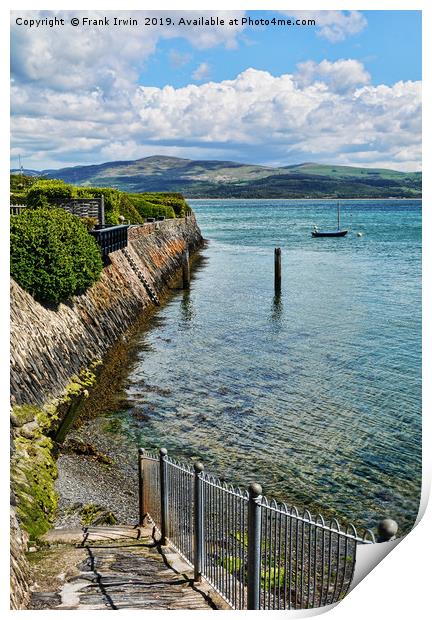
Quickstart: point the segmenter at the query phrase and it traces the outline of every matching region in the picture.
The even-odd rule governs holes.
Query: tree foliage
[[[10,173],[10,189],[11,193],[20,192],[29,189],[32,185],[38,181],[40,177],[34,176],[30,176],[22,174],[14,173]]]

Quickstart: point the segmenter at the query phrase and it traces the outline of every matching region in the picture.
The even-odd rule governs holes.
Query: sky
[[[388,168],[407,171],[421,170],[421,11],[239,11],[106,11],[14,11],[11,15],[11,167],[17,167],[20,154],[25,167],[37,170],[162,155],[199,159],[213,159],[279,166],[308,162]],[[315,26],[241,25],[241,19],[315,19]],[[180,24],[180,19],[195,19],[199,17],[238,21],[230,26],[197,26]],[[26,26],[19,19],[55,18],[64,18],[65,26]],[[138,26],[114,26],[114,17],[139,20]],[[108,18],[109,25],[82,25],[83,18],[99,19]],[[145,18],[157,19],[158,25],[145,25]],[[69,20],[79,18],[80,24],[74,28]]]

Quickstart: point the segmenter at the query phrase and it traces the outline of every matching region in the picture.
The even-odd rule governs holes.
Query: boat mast
[[[340,230],[340,204],[338,201],[338,230]]]

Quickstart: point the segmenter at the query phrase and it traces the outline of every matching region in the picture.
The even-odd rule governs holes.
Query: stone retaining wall
[[[11,470],[12,485],[11,514],[11,609],[26,609],[30,599],[31,572],[25,555],[29,538],[35,540],[50,527],[56,504],[54,485],[56,470],[49,430],[61,410],[61,404],[80,397],[94,379],[93,369],[110,348],[152,303],[145,287],[120,250],[110,255],[110,264],[104,268],[101,278],[85,293],[54,309],[47,308],[36,301],[15,282],[11,281],[11,399],[12,403],[11,426],[12,449]],[[194,217],[183,218],[130,228],[128,251],[159,297],[167,290],[169,282],[176,276],[181,265],[183,251],[187,248],[192,253],[204,243]]]
[[[50,398],[60,396],[70,381],[72,376],[88,366],[93,360],[102,358],[109,348],[146,307],[152,303],[144,286],[132,269],[120,250],[110,255],[111,264],[105,268],[101,277],[84,295],[74,297],[70,303],[62,304],[55,310],[48,309],[36,301],[12,280],[11,287],[11,388],[12,404],[32,404],[41,406]],[[172,220],[131,228],[129,232],[129,252],[157,293],[163,293],[167,283],[175,274],[181,263],[181,252],[188,247],[192,252],[202,244],[202,238],[193,215],[186,219]]]
[[[11,539],[10,552],[11,580],[11,588],[10,597],[11,609],[26,609],[30,601],[30,591],[29,586],[31,582],[31,575],[30,568],[25,556],[27,548],[28,537],[24,531],[20,528],[16,514],[15,508],[11,505],[10,518],[10,535]]]

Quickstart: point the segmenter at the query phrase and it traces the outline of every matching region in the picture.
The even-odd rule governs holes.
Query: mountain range
[[[406,173],[382,168],[368,168],[308,163],[279,167],[245,164],[230,161],[194,160],[156,155],[135,160],[109,162],[100,164],[43,170],[23,170],[28,175],[63,180],[69,183],[84,186],[112,187],[129,192],[180,192],[189,198],[383,198],[393,197],[421,198],[421,172]]]

